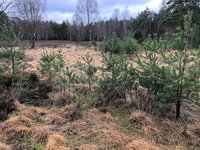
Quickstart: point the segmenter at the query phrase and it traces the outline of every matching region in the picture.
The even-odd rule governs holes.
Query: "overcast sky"
[[[129,11],[131,16],[134,17],[140,12],[144,10],[146,7],[150,8],[150,10],[158,11],[162,0],[97,0],[98,2],[98,7],[100,15],[100,17],[104,19],[105,18],[109,19],[112,14],[114,10],[114,9],[118,8],[121,10],[122,10],[127,7]],[[71,20],[73,15],[76,10],[77,0],[47,0],[47,19],[59,22],[61,22],[64,20]]]

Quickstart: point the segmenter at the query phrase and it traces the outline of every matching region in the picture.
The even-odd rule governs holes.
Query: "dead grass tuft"
[[[22,104],[17,100],[14,102],[14,104],[18,110],[22,110],[26,108],[26,106]]]
[[[106,122],[108,124],[112,124],[116,123],[116,119],[113,117],[108,113],[106,113],[106,114],[99,111],[98,109],[94,108],[92,109],[91,109],[86,112],[85,113],[83,118],[84,118],[89,121],[95,123],[97,122],[102,123]]]
[[[184,146],[175,146],[175,150],[188,150],[188,148]]]
[[[132,142],[127,145],[125,149],[128,150],[158,150],[160,149],[153,144],[153,143],[141,140],[133,140]]]
[[[29,118],[21,116],[15,116],[11,117],[6,121],[0,124],[0,126],[1,138],[2,136],[4,140],[8,138],[12,138],[11,139],[15,138],[15,136],[19,137],[20,136],[24,136],[30,134],[30,129],[32,126],[32,122]]]
[[[143,128],[145,135],[149,136],[158,137],[160,134],[160,130],[158,129],[154,126],[147,126],[143,127]]]
[[[1,131],[0,136],[0,140],[1,142],[5,142],[5,137],[6,139],[5,133],[4,135]]]
[[[190,124],[188,127],[188,134],[194,139],[199,142],[200,142],[200,126],[199,122],[195,122],[194,124]]]
[[[112,150],[117,149],[123,149],[128,142],[129,144],[130,138],[130,137],[118,132],[119,131],[112,130],[112,128],[110,128],[110,130],[103,129],[97,132],[100,132],[96,135],[98,135],[100,140],[102,144],[102,147],[100,148]]]
[[[40,116],[42,114],[46,114],[47,112],[47,110],[43,108],[41,108],[29,107],[29,108],[24,110],[24,111],[21,112],[21,116],[22,115],[29,118],[33,120],[37,120]]]
[[[10,142],[11,139],[11,141],[15,141],[17,139],[26,138],[30,138],[32,134],[32,129],[24,126],[19,126],[15,127],[15,126],[11,128],[9,128],[6,132],[7,138]]]
[[[23,125],[29,127],[32,125],[32,120],[24,116],[15,116],[11,117],[3,123],[3,126],[6,127],[10,127],[18,125]]]
[[[132,125],[134,125],[134,127],[139,128],[144,127],[142,126],[146,126],[153,125],[154,124],[152,119],[149,115],[144,112],[140,111],[134,111],[130,116],[130,118],[129,118]]]
[[[61,116],[57,114],[48,114],[44,116],[43,116],[39,119],[43,120],[41,121],[45,123],[43,124],[52,125],[63,125],[65,121],[65,120],[66,119]]]
[[[7,145],[0,142],[0,150],[11,150],[11,147]]]
[[[48,142],[46,146],[46,149],[44,150],[70,150],[69,146],[68,148],[68,143],[64,137],[58,134],[54,134],[50,136],[48,140]]]
[[[96,145],[84,144],[80,146],[79,149],[80,150],[98,150],[98,147]]]
[[[65,118],[69,118],[69,116],[70,116],[72,112],[75,112],[73,111],[77,109],[75,105],[71,104],[72,105],[68,105],[64,107],[60,110],[58,112],[59,115]]]
[[[48,126],[38,126],[40,127],[36,127],[33,134],[34,134],[33,137],[34,141],[38,143],[46,143],[49,137],[52,133],[50,130],[50,127]]]
[[[158,126],[160,130],[161,132],[162,130],[161,134],[162,138],[160,139],[159,143],[164,144],[171,144],[175,145],[175,144],[184,140],[183,137],[182,133],[183,131],[183,126],[178,122],[167,119],[163,120],[161,120],[158,122]]]

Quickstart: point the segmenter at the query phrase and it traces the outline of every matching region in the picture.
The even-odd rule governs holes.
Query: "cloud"
[[[47,0],[47,11],[51,13],[53,12],[57,12],[64,13],[69,12],[71,13],[75,11],[76,7],[76,0]]]
[[[122,11],[124,8],[128,7],[130,14],[132,17],[136,16],[139,12],[143,11],[147,6],[150,10],[157,11],[158,11],[162,0],[98,0],[99,12],[101,18],[110,18],[114,10],[114,9],[118,8]],[[73,15],[76,10],[76,8],[77,0],[47,0],[47,12],[48,20],[52,20],[54,21],[61,22],[64,20],[71,20]]]
[[[55,21],[60,23],[67,20],[71,20],[71,19],[73,15],[73,13],[67,12],[66,13],[62,12],[49,12],[47,15],[47,20],[50,20]]]

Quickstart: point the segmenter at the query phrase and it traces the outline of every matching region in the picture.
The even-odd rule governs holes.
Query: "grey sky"
[[[147,7],[151,9],[151,10],[158,11],[160,4],[162,0],[98,0],[99,11],[101,19],[102,18],[110,18],[114,10],[114,9],[118,8],[122,11],[124,8],[128,7],[129,12],[130,10],[130,15],[134,17],[135,16],[140,12],[144,10]],[[47,0],[47,19],[59,22],[61,22],[64,20],[71,20],[71,19],[73,15],[76,10],[77,0]]]

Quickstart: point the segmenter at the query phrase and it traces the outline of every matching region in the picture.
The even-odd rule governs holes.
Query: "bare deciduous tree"
[[[77,44],[81,41],[81,39],[83,31],[83,21],[80,15],[76,13],[73,15],[73,24],[75,28],[75,32]]]
[[[94,22],[95,19],[98,14],[98,5],[97,0],[78,0],[77,11],[76,13],[84,19],[86,24],[90,27],[89,28],[90,41],[92,40],[92,36],[91,29],[92,31],[91,27],[91,23]]]
[[[5,12],[7,8],[11,5],[11,1],[5,0],[0,0],[0,12]]]
[[[113,19],[117,21],[121,20],[120,19],[120,10],[121,9],[117,8],[115,9],[114,10],[112,16]]]
[[[122,12],[123,26],[123,36],[126,37],[128,33],[127,28],[127,20],[129,19],[130,15],[128,8],[127,7],[125,8],[124,9]]]
[[[111,28],[112,30],[110,31],[115,32],[117,33],[118,28],[119,30],[119,22],[121,19],[121,13],[119,12],[121,12],[119,8],[118,8],[114,9],[114,10],[111,17],[112,22],[111,25],[112,27]]]
[[[29,23],[27,25],[30,31],[29,30],[30,42],[31,48],[35,48],[36,32],[37,27],[38,29],[38,25],[40,22],[44,13],[45,8],[46,0],[15,0],[15,3],[16,9],[19,15],[19,17]]]
[[[4,20],[2,19],[5,18],[7,14],[6,11],[11,4],[13,2],[6,0],[0,0],[0,20]]]

